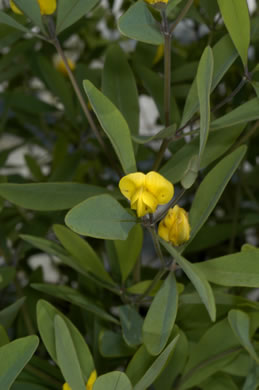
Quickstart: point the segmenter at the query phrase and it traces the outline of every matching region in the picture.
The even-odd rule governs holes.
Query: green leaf
[[[10,342],[9,339],[6,329],[1,325],[0,326],[0,347],[1,347],[9,343]]]
[[[117,371],[113,371],[98,377],[93,387],[93,390],[132,390],[132,386],[127,376],[122,372]]]
[[[227,128],[227,127],[249,122],[259,119],[259,98],[254,98],[241,105],[235,109],[223,116],[217,119],[211,123],[211,130],[215,130],[223,128]]]
[[[154,383],[154,382],[161,372],[166,365],[167,362],[177,343],[179,338],[179,335],[174,338],[166,348],[156,359],[149,368],[144,375],[137,383],[134,387],[134,390],[146,390],[150,385]]]
[[[21,24],[19,23],[14,19],[7,14],[1,11],[0,12],[0,24],[4,24],[14,28],[23,32],[29,32],[29,30]]]
[[[0,389],[5,390],[9,390],[12,384],[25,366],[31,358],[38,346],[39,340],[37,336],[29,336],[27,337],[21,338],[14,341],[5,345],[0,348],[0,362],[1,360],[0,369]]]
[[[247,64],[248,50],[250,43],[250,19],[248,7],[247,0],[218,0],[218,4],[227,29],[235,46],[239,53],[245,67]]]
[[[120,18],[118,24],[119,31],[124,35],[132,39],[151,44],[158,45],[162,44],[165,41],[159,29],[158,24],[152,15],[144,1],[140,0],[131,6]]]
[[[109,138],[116,153],[126,174],[137,171],[136,164],[132,142],[129,128],[127,123],[123,116],[111,101],[96,88],[89,80],[85,80],[83,83],[84,88],[95,113],[103,129]]]
[[[208,280],[213,283],[220,285],[229,287],[234,286],[246,287],[255,288],[259,288],[259,250],[246,251],[242,252],[224,256],[199,263],[195,263],[194,267],[202,271]]]
[[[134,347],[142,343],[142,333],[143,319],[133,306],[127,305],[126,305],[124,306],[119,307],[119,314],[123,333],[123,337],[125,341],[130,347]]]
[[[181,256],[177,250],[171,245],[160,239],[161,243],[166,249],[173,257],[183,270],[195,287],[210,316],[211,320],[214,321],[216,320],[216,308],[214,296],[211,287],[203,273],[201,271],[194,267],[194,265]]]
[[[85,296],[76,290],[67,286],[58,286],[50,284],[32,283],[32,288],[55,297],[69,302],[76,306],[78,306],[85,310],[106,321],[112,322],[118,324],[117,320],[106,312],[102,307],[97,305],[93,300]]]
[[[57,16],[57,20],[56,33],[58,34],[62,31],[69,27],[90,11],[100,0],[58,0]]]
[[[220,373],[214,375],[207,380],[203,383],[201,385],[202,390],[208,390],[206,389],[213,390],[238,390],[238,388],[234,381],[232,380],[230,376],[222,373]]]
[[[214,67],[212,84],[211,93],[216,87],[225,74],[236,59],[238,54],[229,36],[230,35],[226,35],[220,40],[219,40],[213,48]],[[192,85],[185,103],[184,111],[181,123],[181,127],[185,125],[189,121],[193,115],[199,108],[199,101],[198,96],[197,83],[196,78]]]
[[[189,216],[191,227],[191,234],[190,239],[187,243],[187,246],[195,236],[206,221],[216,205],[226,186],[238,167],[245,154],[247,149],[246,146],[242,146],[227,156],[218,163],[207,175],[199,187],[196,193]]]
[[[6,183],[0,184],[0,196],[17,206],[33,210],[43,211],[66,210],[76,205],[86,199],[95,195],[98,195],[107,192],[105,189],[93,185],[65,182],[67,183],[46,183],[24,184],[18,184]]]
[[[35,25],[39,27],[43,33],[46,33],[46,30],[42,21],[42,18],[39,5],[37,1],[36,3],[35,0],[14,0],[14,2],[23,13],[32,20],[35,24]]]
[[[255,351],[250,338],[250,320],[249,315],[244,312],[240,310],[233,309],[229,312],[228,317],[228,319],[231,327],[233,331],[237,337],[240,343],[247,351],[254,360],[259,364],[259,358]]]
[[[242,388],[242,390],[257,390],[259,383],[259,368],[257,364],[254,364],[250,370],[247,376],[244,384]]]
[[[100,334],[99,341],[99,349],[102,356],[109,358],[118,358],[130,356],[134,353],[134,349],[133,347],[129,347],[125,342],[121,334],[117,332],[117,333],[110,331],[104,331]]]
[[[128,365],[126,371],[126,373],[133,385],[134,385],[141,380],[140,379],[144,376],[145,372],[149,369],[151,365],[155,360],[156,358],[148,353],[144,345],[141,345],[133,356]]]
[[[63,225],[54,225],[53,230],[55,234],[61,243],[64,247],[73,257],[77,259],[77,262],[81,264],[90,272],[99,278],[109,283],[114,284],[113,280],[111,278],[105,269],[102,262],[93,249],[86,241]]]
[[[199,159],[201,160],[207,142],[210,125],[210,97],[212,82],[214,63],[213,54],[212,50],[209,45],[204,51],[201,58],[198,69],[197,74],[197,85],[199,101],[200,109],[200,140]]]
[[[134,76],[132,71],[128,63],[126,55],[119,45],[111,45],[108,49],[106,55],[102,77],[102,91],[119,110],[126,120],[132,134],[138,134],[139,124],[139,110],[138,93]]]
[[[10,328],[16,317],[20,309],[23,305],[25,301],[26,297],[22,297],[12,304],[0,311],[0,324],[6,329]]]
[[[238,347],[238,342],[228,322],[225,318],[223,321],[218,322],[207,330],[206,332],[197,343],[195,343],[190,351],[190,356],[181,378],[181,390],[190,389],[202,383],[206,379],[211,377],[216,372],[220,371],[240,352],[241,348]]]
[[[43,300],[39,300],[37,306],[37,320],[39,332],[45,346],[52,359],[57,363],[56,343],[55,336],[54,320],[56,316],[62,317],[66,324],[67,328],[68,328],[74,344],[83,374],[84,379],[85,383],[94,369],[95,369],[93,359],[89,349],[84,339],[77,329],[67,317],[66,317],[49,303]]]
[[[142,227],[137,223],[131,230],[128,235],[128,237],[125,241],[119,240],[115,241],[114,243],[116,251],[122,277],[122,282],[124,283],[133,269],[140,256],[142,248],[143,242],[143,232]]]
[[[79,359],[77,355],[77,351],[72,339],[68,328],[64,320],[60,316],[56,315],[54,319],[55,333],[55,338],[57,358],[57,362],[66,381],[72,389],[85,390],[85,384],[80,365]]]
[[[159,355],[167,343],[173,329],[178,307],[178,293],[174,274],[171,272],[154,298],[145,318],[143,326],[143,342],[148,352],[152,355]]]
[[[126,211],[115,199],[108,195],[99,195],[101,196],[92,197],[76,206],[67,213],[65,220],[66,225],[74,231],[79,234],[103,239],[124,240],[126,239],[130,230],[135,224],[135,218]]]

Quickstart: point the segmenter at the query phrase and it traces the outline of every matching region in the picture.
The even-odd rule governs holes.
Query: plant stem
[[[212,113],[216,112],[218,110],[233,99],[237,94],[243,87],[246,84],[247,80],[244,76],[237,86],[232,92],[230,95],[229,95],[221,102],[212,109]]]
[[[163,267],[166,267],[166,263],[163,256],[160,245],[156,231],[154,226],[150,226],[146,228],[148,229],[148,230],[151,235],[152,239],[155,249],[156,253],[160,260]]]
[[[188,0],[188,1],[185,6],[180,13],[175,21],[172,25],[170,29],[170,34],[171,36],[176,27],[179,23],[185,16],[189,10],[194,0]]]
[[[50,41],[55,47],[59,55],[63,61],[69,78],[71,82],[72,86],[80,104],[84,114],[88,121],[91,129],[95,135],[97,140],[99,143],[112,167],[119,173],[118,168],[113,160],[109,151],[106,146],[102,137],[95,123],[82,95],[81,91],[78,85],[73,73],[70,68],[67,58],[59,41],[56,35],[55,30],[55,26],[53,26],[53,22],[51,18],[48,25],[51,41]]]

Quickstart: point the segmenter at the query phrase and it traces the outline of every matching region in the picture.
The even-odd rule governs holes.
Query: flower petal
[[[168,242],[170,241],[169,238],[169,230],[165,225],[162,220],[159,224],[158,229],[158,235],[163,239]]]
[[[133,195],[136,191],[138,189],[145,184],[145,175],[142,173],[139,172],[135,173],[129,174],[123,177],[122,178],[119,183],[119,187],[121,192],[127,199],[131,200],[131,199]]]
[[[146,188],[157,198],[158,204],[165,204],[169,202],[172,198],[174,194],[174,187],[171,182],[170,182],[161,175],[159,173],[151,171],[146,176]]]

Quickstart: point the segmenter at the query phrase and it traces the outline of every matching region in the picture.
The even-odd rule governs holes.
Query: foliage
[[[1,256],[0,279],[0,390],[54,390],[71,388],[75,390],[143,390],[228,389],[255,390],[259,388],[259,328],[258,169],[259,87],[259,9],[249,12],[246,0],[173,0],[123,1],[118,15],[113,1],[83,0],[13,0],[12,9],[5,2],[0,14],[0,82],[0,127],[3,146],[0,151],[0,244]],[[143,108],[140,104],[143,95],[154,101],[158,114],[150,132],[143,133]],[[23,168],[13,157],[22,152]]]

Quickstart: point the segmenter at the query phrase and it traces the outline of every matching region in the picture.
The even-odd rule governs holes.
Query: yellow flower
[[[152,5],[158,4],[159,3],[163,3],[167,4],[168,2],[168,0],[147,0],[145,1]]]
[[[92,390],[94,384],[97,378],[97,373],[95,369],[91,374],[87,382],[86,386],[86,390]],[[63,390],[71,390],[70,386],[66,383],[63,386]]]
[[[170,201],[174,194],[174,188],[172,184],[162,176],[156,172],[151,171],[146,175],[140,172],[129,174],[125,176],[120,180],[119,185],[120,190],[125,197],[130,200],[131,204],[131,208],[137,212],[138,217],[142,217],[149,213],[154,213],[158,205],[166,204]]]
[[[44,15],[49,15],[54,13],[56,9],[56,0],[37,0],[39,5],[41,14]],[[13,0],[10,0],[10,6],[13,12],[17,13],[18,14],[23,14],[23,13],[15,4]]]
[[[158,230],[158,235],[167,242],[171,242],[174,246],[178,246],[189,240],[190,236],[190,227],[188,219],[188,215],[186,211],[182,208],[176,205],[169,210],[165,218],[159,223]]]
[[[65,64],[61,57],[58,56],[54,58],[54,64],[57,70],[64,75],[67,76],[68,74]],[[69,67],[72,71],[75,69],[75,63],[71,58],[67,58],[68,63]]]

